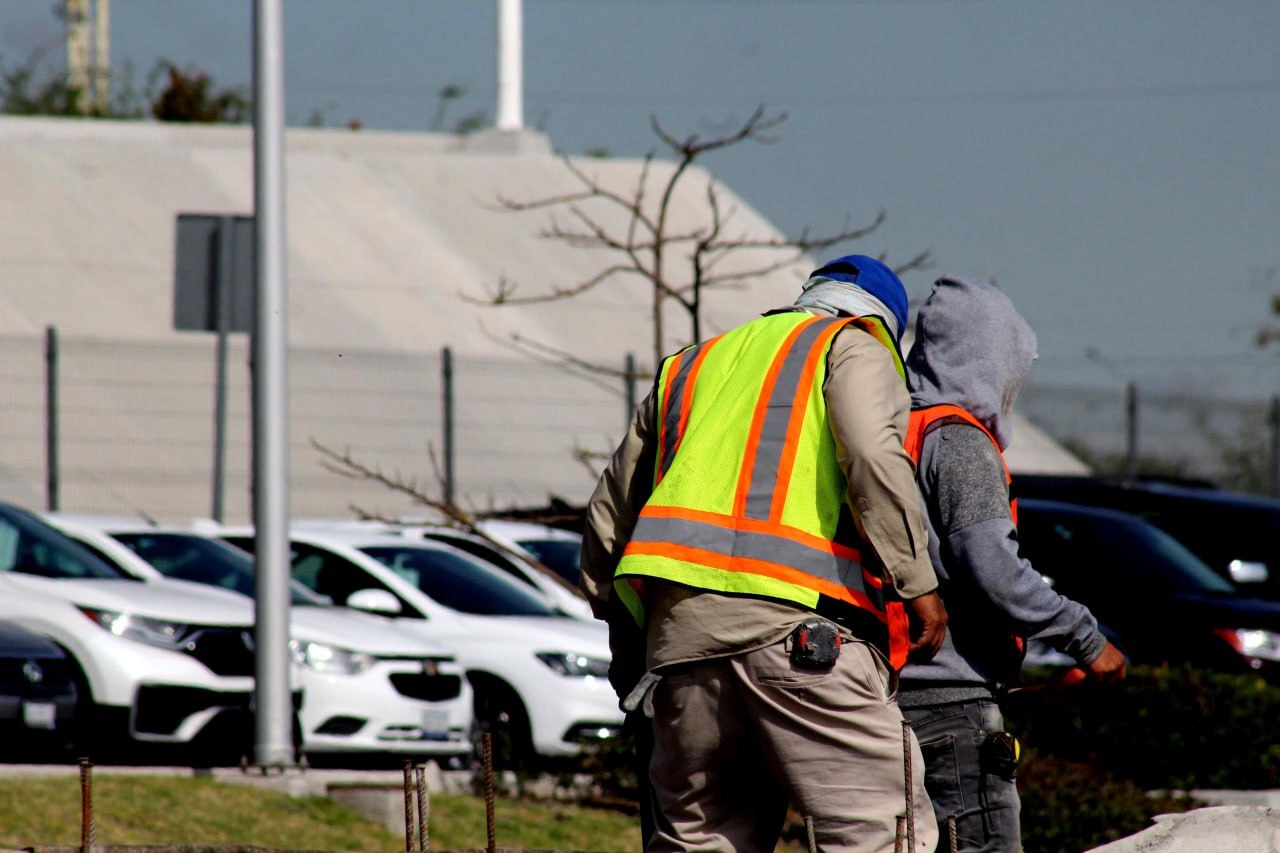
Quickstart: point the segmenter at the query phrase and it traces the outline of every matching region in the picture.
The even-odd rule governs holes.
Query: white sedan
[[[312,764],[328,764],[396,757],[435,758],[446,763],[463,763],[473,752],[473,692],[453,652],[399,628],[386,617],[339,607],[294,581],[291,585],[290,630],[292,652],[301,666],[302,704],[299,713],[303,751]],[[84,545],[131,574],[144,579],[169,578],[187,580],[253,597],[255,592],[253,560],[240,549],[191,530],[155,527],[131,521],[46,514],[44,518]]]
[[[607,678],[610,656],[605,624],[566,617],[529,589],[501,572],[446,544],[388,534],[354,531],[321,533],[294,529],[290,535],[294,578],[338,603],[387,614],[406,628],[455,649],[476,693],[476,719],[509,746],[514,761],[577,755],[586,744],[616,738],[624,719]],[[252,548],[255,542],[249,529],[224,529],[218,534],[239,547]]]

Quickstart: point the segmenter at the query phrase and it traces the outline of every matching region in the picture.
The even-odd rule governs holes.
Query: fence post
[[[453,505],[455,484],[454,471],[454,397],[452,353],[450,347],[443,347],[441,357],[443,421],[443,456],[444,496],[445,502],[449,505]]]
[[[1270,414],[1270,453],[1271,475],[1271,491],[1275,497],[1280,498],[1280,395],[1273,395],[1271,399]]]
[[[624,386],[626,406],[624,429],[629,430],[636,405],[636,376],[635,361],[633,353],[626,353],[624,364]]]
[[[1126,422],[1127,427],[1126,438],[1126,477],[1131,478],[1137,476],[1138,462],[1139,416],[1139,403],[1136,383],[1129,381],[1125,387]]]
[[[49,325],[46,329],[45,344],[46,413],[46,502],[48,511],[56,511],[60,510],[59,435],[58,381],[59,375],[59,349],[57,329]]]

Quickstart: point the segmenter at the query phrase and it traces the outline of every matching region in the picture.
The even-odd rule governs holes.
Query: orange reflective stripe
[[[655,485],[659,483],[672,463],[683,438],[689,417],[697,374],[708,351],[724,335],[721,335],[681,351],[672,361],[663,387],[664,403],[659,419],[659,432],[658,461],[655,474]]]
[[[789,333],[774,358],[767,373],[757,402],[748,436],[734,502],[734,515],[741,517],[745,515],[748,495],[756,461],[756,457],[762,430],[772,393],[779,374],[794,343],[804,329],[821,320],[817,317],[812,317],[800,323]]]
[[[678,450],[682,438],[687,427],[697,376],[708,352],[712,346],[720,338],[714,338],[697,347],[693,360],[683,381],[677,432],[673,450]]]
[[[801,430],[805,419],[809,397],[819,361],[824,355],[829,341],[846,325],[848,321],[827,322],[826,327],[818,334],[806,355],[802,372],[793,397],[790,421],[779,461],[769,518],[775,522],[781,518],[785,504]]]
[[[864,609],[882,622],[887,622],[887,616],[865,595],[840,584],[835,584],[816,578],[809,574],[786,565],[757,559],[722,554],[690,546],[668,543],[631,541],[626,547],[625,554],[664,557],[720,570],[745,573],[766,577],[803,587],[833,599],[849,603]]]
[[[643,508],[641,515],[663,518],[675,518],[703,523],[729,529],[739,529],[749,532],[779,536],[790,539],[813,549],[827,552],[841,559],[861,563],[861,553],[855,548],[831,541],[795,528],[781,526],[769,521],[735,517],[731,515],[681,507],[651,505]],[[875,579],[875,585],[879,587],[879,580]]]
[[[909,622],[904,603],[900,601],[887,601],[886,609],[889,649],[889,662],[892,669],[900,670],[906,665],[909,648]]]

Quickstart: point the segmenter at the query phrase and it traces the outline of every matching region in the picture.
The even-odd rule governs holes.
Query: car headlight
[[[85,607],[79,609],[100,627],[116,636],[163,648],[176,650],[181,648],[189,631],[189,625],[136,615],[125,612]]]
[[[317,642],[291,641],[290,648],[295,660],[300,664],[317,672],[356,675],[365,671],[373,664],[375,659],[372,655]]]
[[[608,659],[598,658],[574,653],[554,652],[540,652],[535,655],[542,663],[560,675],[572,677],[585,677],[590,676],[607,677],[610,663]]]
[[[1226,633],[1228,642],[1240,653],[1248,657],[1269,661],[1280,661],[1280,633],[1259,629],[1228,629]]]

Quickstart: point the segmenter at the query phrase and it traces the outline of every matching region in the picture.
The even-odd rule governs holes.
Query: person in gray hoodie
[[[968,278],[941,277],[917,315],[915,341],[905,364],[913,408],[906,449],[917,463],[917,479],[927,511],[931,557],[951,623],[940,652],[928,663],[909,663],[901,673],[898,701],[923,750],[927,787],[943,837],[953,817],[958,851],[1020,851],[1019,799],[1016,788],[1017,741],[1005,729],[998,702],[1019,671],[1025,641],[1039,639],[1075,659],[1089,676],[1108,681],[1124,678],[1126,658],[1102,634],[1088,608],[1055,592],[1018,552],[1016,513],[1002,452],[1011,441],[1011,412],[1015,398],[1036,356],[1036,336],[1005,294],[992,285]]]

